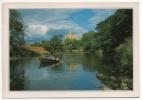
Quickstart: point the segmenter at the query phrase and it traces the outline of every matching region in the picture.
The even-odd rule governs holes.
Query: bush
[[[132,44],[132,40],[133,39],[129,38],[127,40],[126,38],[126,43],[120,44],[116,49],[116,55],[117,61],[116,62],[118,67],[120,67],[122,71],[121,73],[124,75],[130,77],[128,78],[132,78],[133,72],[133,53]]]

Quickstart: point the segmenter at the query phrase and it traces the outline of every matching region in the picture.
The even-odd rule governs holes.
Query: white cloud
[[[42,25],[39,23],[35,25],[31,24],[29,26],[30,30],[36,30],[38,32],[42,32],[42,34],[48,33],[47,32],[47,30],[53,29],[51,30],[56,29],[69,29],[71,31],[80,32],[87,31],[85,29],[81,27],[77,24],[71,21],[65,20],[59,20],[61,21],[57,21],[53,23],[49,23],[43,24]]]
[[[41,9],[43,10],[37,9],[27,9],[25,10],[20,10],[20,12],[21,12],[24,19],[24,21],[27,25],[28,27],[28,31],[27,36],[33,38],[31,37],[35,37],[42,36],[48,34],[49,29],[50,30],[65,29],[70,31],[82,33],[83,32],[84,32],[88,31],[78,25],[74,22],[67,20],[73,12],[74,13],[80,11],[80,9],[53,9],[55,10],[51,9]]]
[[[42,24],[35,21],[36,22],[33,22],[37,24],[30,23],[32,24],[26,25],[28,26],[28,30],[27,37],[30,38],[34,38],[32,39],[36,38],[35,39],[42,36],[47,35],[49,30],[55,30],[62,29],[69,30],[67,31],[78,33],[76,34],[80,35],[85,32],[87,31],[87,30],[81,27],[77,24],[71,21],[65,20],[59,20],[61,21],[57,21],[53,23],[50,23]]]
[[[71,21],[65,20],[60,20],[62,21],[58,21],[54,23],[51,23],[47,25],[49,29],[68,29],[69,31],[78,32],[76,33],[80,32],[78,33],[83,32],[87,31],[87,30],[81,27],[77,24]]]
[[[29,25],[28,27],[28,31],[27,35],[30,36],[36,35],[37,36],[45,35],[47,33],[48,29],[48,27],[44,25],[38,24],[34,24],[36,25]]]

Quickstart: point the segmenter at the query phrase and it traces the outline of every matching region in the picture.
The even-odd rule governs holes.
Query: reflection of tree
[[[70,53],[65,53],[67,54],[65,58],[66,61],[67,59],[66,63],[67,61],[68,70],[71,72],[75,71],[76,67],[77,67],[76,64],[79,63],[78,59],[77,58],[82,55],[76,54],[76,52],[68,52]]]
[[[24,75],[25,71],[23,66],[21,66],[21,61],[19,60],[10,60],[10,90],[23,90],[24,89],[25,77]]]
[[[84,53],[83,58],[82,56],[83,60],[82,63],[85,70],[94,71],[102,70],[101,66],[102,66],[101,58],[97,55],[93,53]]]
[[[129,79],[122,74],[125,74],[120,71],[123,70],[119,67],[115,67],[117,66],[113,63],[112,58],[108,58],[104,57],[102,59],[103,66],[99,66],[101,67],[99,71],[98,69],[98,73],[97,75],[100,80],[102,80],[102,81],[105,85],[106,86],[110,88],[115,90],[118,89],[124,89],[122,90],[127,89],[125,90],[131,89],[132,84],[131,80],[132,81],[131,79],[127,80]],[[106,59],[108,60],[106,63]]]
[[[119,67],[115,67],[113,64],[113,62],[110,58],[102,57],[101,57],[95,53],[96,54],[90,53],[91,54],[85,53],[83,58],[83,62],[82,63],[85,70],[94,71],[98,72],[97,73],[97,78],[101,80],[107,87],[114,89],[121,89],[122,87],[122,82],[120,81],[124,80],[124,77],[120,77],[122,76],[120,72],[121,68],[120,70]],[[110,63],[106,63],[106,58],[109,62]],[[127,81],[126,79],[125,81]]]
[[[72,62],[71,61],[68,65],[69,67],[69,71],[72,72],[76,69],[76,64]]]
[[[62,64],[60,63],[55,64],[51,65],[51,70],[56,71],[63,71]]]

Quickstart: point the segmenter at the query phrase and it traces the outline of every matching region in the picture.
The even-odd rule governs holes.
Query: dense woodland
[[[46,40],[39,42],[31,44],[33,46],[39,46],[44,48],[49,53],[54,55],[56,52],[60,52],[76,50],[83,50],[84,52],[94,54],[94,55],[100,51],[101,51],[102,55],[102,60],[106,65],[103,72],[101,70],[97,73],[99,73],[98,77],[102,80],[104,80],[104,83],[111,86],[114,89],[125,89],[125,88],[127,84],[128,89],[133,89],[133,80],[132,82],[133,76],[133,51],[132,46],[133,48],[132,41],[132,32],[133,32],[132,28],[133,24],[132,17],[132,10],[130,9],[122,9],[118,10],[111,16],[99,23],[96,28],[95,31],[90,31],[83,34],[82,38],[78,40],[74,39],[64,39],[57,35],[53,36],[50,40]],[[23,46],[27,44],[26,43],[24,39],[26,30],[21,14],[16,10],[10,10],[10,57],[15,57],[38,56],[38,54],[26,49]],[[114,84],[112,82],[108,82],[108,80],[114,81],[115,82],[119,84],[112,85]]]

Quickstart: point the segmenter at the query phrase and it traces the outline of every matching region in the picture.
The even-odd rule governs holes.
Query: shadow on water
[[[26,80],[25,79],[25,74],[24,76],[25,70],[21,63],[23,61],[21,60],[12,60],[14,61],[10,61],[10,67],[11,65],[10,70],[10,90],[23,90],[24,89],[24,85]]]
[[[103,84],[96,76],[96,74],[101,65],[100,64],[100,60],[96,57],[97,58],[93,57],[95,55],[89,55],[85,54],[82,52],[65,52],[61,54],[60,53],[60,57],[63,62],[62,63],[52,64],[42,64],[40,63],[38,58],[34,58],[18,60],[11,60],[10,63],[10,90],[102,90],[103,88]]]
[[[54,63],[56,64],[48,63],[41,63],[40,61],[40,65],[39,68],[41,69],[42,68],[46,68],[47,67],[52,68],[49,70],[57,71],[61,71],[62,70],[61,65],[61,63]]]
[[[102,68],[103,64],[100,56],[94,53],[84,53],[83,57],[84,55],[82,63],[83,65],[83,67],[85,70],[92,71],[97,71],[102,70]]]

